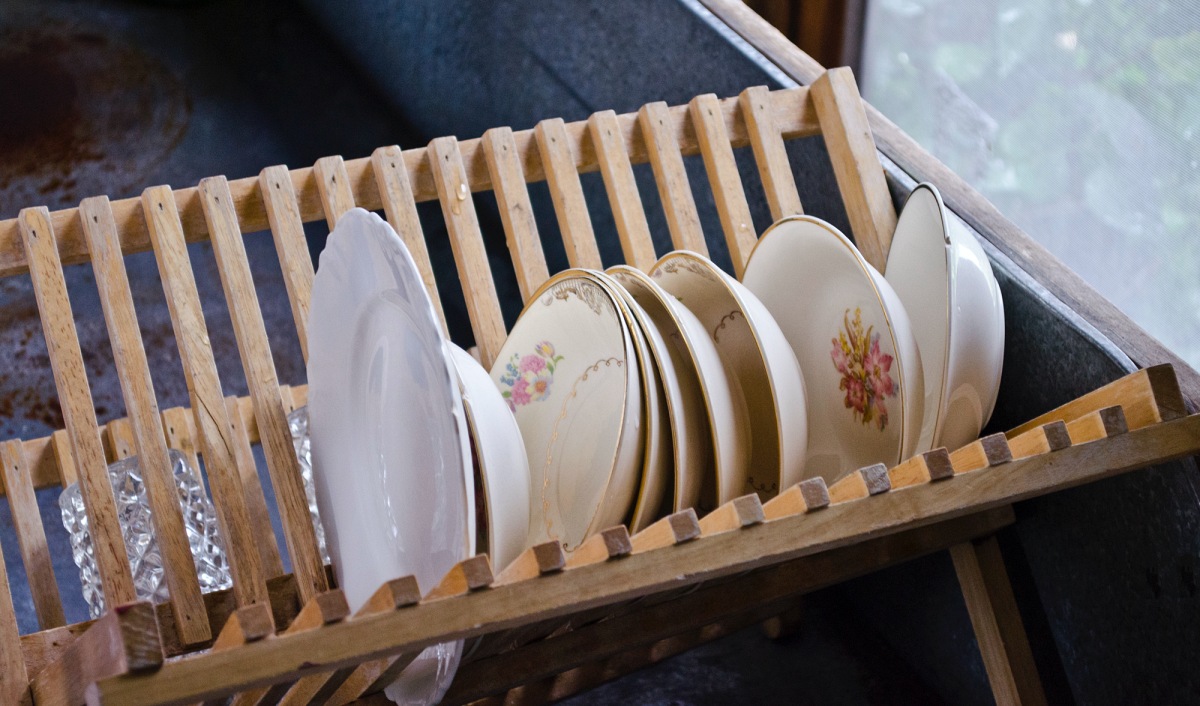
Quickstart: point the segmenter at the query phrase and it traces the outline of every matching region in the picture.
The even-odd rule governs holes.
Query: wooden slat
[[[196,439],[197,433],[194,415],[189,408],[175,407],[162,411],[162,425],[166,440],[169,448],[182,454],[192,470],[200,477],[201,470]]]
[[[586,539],[567,558],[565,568],[571,570],[597,563],[626,556],[632,552],[632,544],[630,536],[626,527],[622,525],[605,529]]]
[[[887,187],[884,171],[878,156],[865,109],[851,70],[847,68],[836,68],[825,72],[812,84],[810,95],[814,103],[839,189],[842,195],[856,245],[867,260],[880,272],[884,270],[897,220],[897,215]]]
[[[133,433],[132,426],[128,418],[113,419],[101,429],[102,442],[105,448],[106,459],[110,464],[136,455],[136,443]]]
[[[1162,364],[1136,371],[1041,415],[1005,433],[1011,439],[1032,429],[1054,421],[1070,422],[1110,406],[1119,406],[1123,409],[1129,430],[1138,429],[1150,424],[1179,418],[1187,413],[1174,366],[1167,364]]]
[[[807,103],[807,88],[794,88],[773,92],[772,97],[776,121],[786,139],[816,135],[819,130],[816,115]],[[243,232],[256,232],[268,228],[268,221],[256,176],[232,181],[229,185]],[[141,206],[136,198],[112,202],[122,239],[122,250],[128,254],[149,250],[150,245],[147,229],[140,215]],[[52,224],[59,231],[62,262],[69,264],[85,261],[87,257],[76,209],[65,209],[51,214]],[[17,218],[0,221],[0,276],[27,272],[27,261],[21,249]],[[424,148],[405,151],[403,156],[417,202],[431,201],[438,196]],[[290,171],[304,223],[322,219],[324,215],[311,168],[301,168]],[[190,242],[205,240],[208,232],[200,204],[201,196],[198,188],[178,189],[176,195]],[[355,201],[368,210],[381,209],[382,203],[373,183],[362,178],[370,168],[370,159],[362,158],[345,162],[353,186]],[[527,182],[543,181],[546,177],[532,129],[513,133]],[[472,192],[492,189],[492,182],[484,160],[478,158],[479,140],[469,140],[462,143],[463,161],[471,167],[465,178]],[[723,100],[721,106],[734,147],[749,146],[749,138],[739,112],[736,98]],[[648,160],[646,145],[633,137],[634,114],[624,114],[620,119],[631,161],[637,165]],[[676,133],[676,146],[684,156],[700,154],[693,131],[684,130]],[[575,168],[582,173],[598,171],[599,165],[594,152],[575,149]],[[586,135],[586,122],[567,124],[566,130],[573,147],[582,146]],[[668,108],[672,122],[686,122],[686,105]]]
[[[570,266],[574,268],[604,269],[602,263],[579,175],[576,170],[577,159],[563,121],[559,118],[540,121],[534,129],[539,152]]]
[[[992,536],[975,542],[966,542],[952,547],[950,551],[993,693],[998,704],[1042,705],[1047,703],[996,538]]]
[[[1013,457],[1004,434],[994,434],[975,441],[949,454],[950,461],[956,474],[960,474],[1004,464],[1010,462]]]
[[[65,625],[65,617],[36,497],[29,475],[29,464],[20,440],[10,440],[0,444],[0,473],[7,496],[20,551],[39,625],[42,630]],[[0,599],[0,612],[5,609]],[[4,582],[7,591],[6,579],[0,577]]]
[[[299,463],[293,448],[268,340],[228,185],[223,177],[213,177],[201,181],[202,205],[212,238],[213,247],[258,425],[293,568],[302,600],[306,603],[317,594],[329,590],[304,491]]]
[[[204,463],[239,605],[246,605],[267,600],[266,577],[283,572],[274,568],[258,548],[264,539],[271,540],[273,533],[260,538],[252,524],[245,496],[252,491],[243,488],[236,451],[237,441],[225,402],[196,282],[175,200],[169,187],[146,188],[142,196],[143,212],[149,225],[155,255],[186,381]],[[256,473],[252,482],[261,496]],[[253,461],[251,457],[248,470],[253,474]]]
[[[328,227],[332,231],[343,214],[355,207],[355,201],[343,159],[339,156],[327,156],[318,160],[313,167],[313,177],[316,181]]]
[[[803,214],[803,209],[782,136],[774,120],[769,89],[763,86],[748,88],[738,97],[773,222],[788,216]]]
[[[510,565],[504,568],[495,578],[493,585],[502,585],[531,579],[535,577],[556,572],[566,568],[566,556],[561,542],[553,540],[537,544],[524,550]]]
[[[736,498],[722,505],[699,520],[699,526],[703,536],[708,536],[722,532],[731,531],[748,527],[762,523],[765,519],[763,506],[757,494],[753,493]]]
[[[938,448],[913,457],[892,468],[888,472],[890,487],[894,490],[916,484],[951,478],[954,474],[954,468],[949,454],[945,448]]]
[[[680,544],[700,537],[701,529],[695,512],[691,507],[662,518],[631,537],[632,554],[648,552],[657,549]]]
[[[165,660],[154,607],[149,601],[113,607],[65,649],[59,658],[34,675],[32,683],[34,702],[39,706],[78,706],[85,701],[87,690],[95,681],[123,674],[151,671],[161,666]]]
[[[52,455],[58,474],[58,480],[61,487],[66,488],[72,484],[78,482],[77,465],[71,448],[70,439],[68,432],[64,429],[55,431],[51,436]],[[53,481],[40,486],[35,480],[35,488],[53,485]]]
[[[621,128],[615,112],[610,110],[595,113],[588,120],[589,133],[600,164],[601,171],[626,263],[647,273],[657,259],[644,208],[621,133]]]
[[[51,365],[80,485],[104,595],[108,606],[134,602],[136,597],[130,568],[116,512],[116,506],[108,476],[96,418],[55,237],[46,208],[21,210],[20,226]]]
[[[674,248],[694,251],[706,256],[708,252],[695,202],[679,146],[682,129],[675,121],[673,112],[663,101],[644,105],[638,113],[638,122],[646,147]]]
[[[1115,406],[1101,409],[1072,421],[1065,426],[1072,444],[1082,444],[1126,433],[1128,429],[1127,422],[1121,407]]]
[[[314,268],[308,248],[299,206],[290,176],[285,166],[274,166],[263,169],[259,176],[258,181],[269,226],[273,237],[296,327],[304,360],[308,359],[307,329]]]
[[[549,277],[548,271],[520,159],[511,129],[506,127],[488,129],[481,138],[481,147],[486,161],[523,302],[527,301]]]
[[[1200,452],[1200,415],[1151,426],[1095,443],[1074,446],[1052,454],[1013,461],[1006,472],[985,471],[962,474],[942,483],[917,485],[860,502],[840,503],[818,512],[785,517],[765,525],[774,530],[727,532],[675,545],[667,562],[659,551],[643,552],[514,585],[496,586],[459,599],[427,602],[400,613],[388,613],[331,626],[319,632],[248,645],[238,656],[214,654],[169,663],[155,674],[104,680],[98,686],[98,695],[115,704],[133,706],[150,701],[194,700],[228,689],[247,688],[277,679],[336,669],[359,660],[415,650],[436,642],[470,637],[644,595],[675,589],[855,543],[865,533],[880,537],[911,527],[987,510],[1149,465]]]
[[[27,671],[5,563],[2,548],[0,548],[0,703],[22,706],[30,706],[32,702]]]
[[[817,476],[800,482],[786,489],[770,500],[764,506],[764,517],[768,520],[775,520],[780,518],[821,509],[829,506],[830,498],[827,486],[822,477]]]
[[[431,166],[439,191],[443,214],[447,227],[476,343],[479,347],[483,366],[490,368],[506,337],[506,331],[473,200],[465,180],[465,169],[456,139],[451,137],[433,139],[428,148]]]
[[[276,577],[283,574],[283,565],[264,491],[253,453],[246,415],[252,416],[252,410],[245,409],[237,397],[231,396],[224,400],[228,415],[232,453],[244,498],[244,504],[254,544],[258,549],[263,574],[268,577]]]
[[[103,314],[111,342],[115,365],[134,439],[138,462],[152,517],[152,524],[181,638],[188,644],[204,642],[212,637],[195,568],[149,366],[142,340],[115,223],[107,196],[87,198],[79,205]]]
[[[437,284],[409,180],[409,176],[400,147],[394,145],[377,148],[372,154],[371,163],[374,179],[378,189],[387,221],[399,235],[411,254],[431,299],[443,329],[446,330],[446,320]]]
[[[1010,450],[1014,458],[1021,458],[1063,449],[1071,445],[1071,439],[1065,423],[1061,421],[1053,421],[1044,425],[1033,428],[1009,439]]]
[[[726,239],[736,276],[740,278],[756,241],[757,237],[720,104],[715,95],[708,94],[695,97],[689,104],[690,114],[697,136],[720,220]]]
[[[882,464],[875,464],[848,473],[829,487],[830,504],[840,504],[887,492],[890,488],[890,481],[887,467]]]

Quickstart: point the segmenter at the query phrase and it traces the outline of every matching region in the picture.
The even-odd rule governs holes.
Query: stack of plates
[[[574,269],[553,276],[530,298],[490,371],[445,338],[412,258],[395,232],[377,216],[357,209],[344,215],[327,242],[314,283],[309,331],[309,419],[313,468],[320,512],[340,585],[355,609],[388,579],[413,573],[426,591],[460,560],[484,550],[501,569],[536,542],[559,540],[569,552],[604,528],[626,523],[635,532],[672,512],[695,506],[701,513],[747,493],[767,498],[810,476],[833,481],[848,471],[876,463],[893,464],[938,445],[963,445],[979,434],[995,403],[1003,354],[1003,303],[989,263],[973,236],[946,212],[934,187],[921,185],[901,213],[885,276],[868,264],[849,239],[823,220],[804,216],[785,218],[763,233],[739,283],[699,253],[679,251],[665,255],[647,274],[624,265],[601,271]],[[400,702],[434,702],[449,685],[463,646],[457,643],[428,648],[387,692]]]

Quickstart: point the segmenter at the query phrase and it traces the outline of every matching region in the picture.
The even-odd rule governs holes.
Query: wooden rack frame
[[[651,163],[675,247],[707,251],[682,158],[699,153],[703,159],[735,270],[740,271],[756,238],[733,149],[752,148],[773,219],[803,210],[783,143],[800,136],[824,137],[856,240],[870,262],[883,264],[896,218],[861,100],[849,71],[834,69],[806,88],[775,91],[752,87],[733,99],[699,96],[686,106],[646,105],[637,114],[602,112],[575,124],[551,118],[521,133],[497,127],[475,140],[435,139],[424,149],[379,148],[369,159],[322,158],[311,168],[270,167],[252,179],[207,178],[192,190],[151,187],[137,200],[86,199],[77,210],[28,209],[0,226],[0,275],[30,272],[67,428],[47,438],[0,443],[0,469],[34,595],[41,632],[19,636],[0,557],[0,702],[39,704],[184,704],[234,695],[234,703],[348,703],[377,692],[424,646],[455,638],[480,639],[447,698],[457,703],[502,695],[521,703],[554,699],[780,612],[795,595],[922,554],[950,547],[998,702],[1044,701],[992,532],[1012,521],[1011,502],[1200,451],[1200,417],[1188,417],[1171,367],[1154,368],[1132,375],[1007,434],[984,438],[956,451],[934,450],[896,466],[863,468],[828,486],[817,478],[787,489],[763,505],[755,495],[739,498],[702,517],[687,509],[631,536],[623,526],[604,530],[568,556],[557,543],[533,546],[509,567],[492,567],[484,554],[460,563],[435,587],[419,587],[410,576],[388,582],[353,616],[320,560],[286,423],[286,412],[304,403],[304,389],[279,385],[242,241],[242,233],[271,229],[304,356],[312,272],[302,223],[324,218],[331,226],[352,206],[381,209],[409,247],[435,302],[441,302],[415,207],[419,201],[440,201],[479,353],[488,365],[507,335],[470,192],[494,191],[522,295],[528,297],[549,276],[525,184],[547,180],[571,266],[602,265],[578,174],[601,171],[625,261],[646,269],[656,256],[631,164]],[[65,626],[33,489],[79,482],[90,520],[108,612],[96,622]],[[142,459],[172,598],[161,606],[135,602],[104,464],[134,453]],[[146,249],[156,255],[190,392],[191,408],[159,411],[122,257]],[[171,493],[168,447],[204,459],[235,584],[231,590],[201,595]],[[63,264],[92,261],[129,417],[99,427],[93,407],[63,275]],[[213,245],[250,394],[242,399],[223,396],[186,245],[207,238]],[[295,575],[283,576],[251,450],[255,442],[263,446]]]

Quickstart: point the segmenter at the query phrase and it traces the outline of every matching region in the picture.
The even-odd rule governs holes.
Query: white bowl
[[[457,373],[463,406],[470,431],[479,482],[476,498],[483,501],[484,531],[479,533],[487,538],[485,547],[497,572],[507,566],[526,548],[530,500],[528,460],[520,430],[510,409],[486,371],[471,355],[453,343],[447,343],[448,352]]]
[[[865,260],[850,241],[830,224],[809,216],[797,216],[780,220],[765,232],[752,253],[742,280],[774,316],[800,362],[808,395],[808,475],[819,475],[831,482],[845,472],[876,463],[894,464],[913,453],[918,441],[924,397],[919,351],[904,308],[886,281]]]
[[[742,494],[756,492],[765,499],[803,479],[808,436],[807,409],[804,382],[796,357],[776,322],[754,294],[703,256],[687,251],[675,251],[662,257],[650,272],[653,279],[691,310],[704,325],[741,393],[733,398],[742,400],[750,426],[751,441],[749,458],[740,483],[730,487],[722,487],[718,500],[722,504]]]
[[[627,266],[617,266],[607,271],[640,305],[665,342],[677,382],[678,404],[672,407],[673,428],[678,447],[685,455],[678,458],[675,468],[674,499],[674,511],[697,507],[702,510],[716,508],[717,487],[735,484],[742,464],[748,455],[749,433],[744,415],[739,415],[734,404],[729,379],[715,346],[696,316],[641,271]]]
[[[926,385],[924,418],[919,450],[941,446],[957,448],[977,438],[994,409],[1002,371],[1005,331],[1002,295],[988,259],[968,227],[946,210],[938,190],[926,182],[915,187],[901,212],[884,274],[906,307],[922,353]]]
[[[635,342],[616,297],[585,270],[567,270],[549,279],[529,301],[500,352],[490,374],[514,412],[530,464],[530,544],[555,539],[574,550],[590,534],[625,521],[635,498],[643,459],[642,392]]]

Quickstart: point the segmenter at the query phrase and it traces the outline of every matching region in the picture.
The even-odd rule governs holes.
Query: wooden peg
[[[1055,420],[1041,426],[1035,427],[1015,437],[1009,438],[1009,446],[1014,459],[1025,458],[1066,448],[1071,445],[1071,439],[1065,423],[1060,420]]]
[[[633,547],[631,538],[626,527],[622,525],[604,529],[598,533],[589,537],[576,549],[568,556],[565,569],[573,569],[588,565],[626,556],[632,552]]]
[[[307,335],[309,310],[314,270],[292,178],[286,166],[278,165],[263,169],[258,176],[258,185],[281,268],[304,361],[308,360]]]
[[[803,210],[792,170],[781,133],[774,120],[770,90],[764,86],[746,88],[739,97],[739,104],[746,126],[773,222],[788,216],[803,214]]]
[[[792,515],[808,512],[826,507],[830,504],[830,495],[825,480],[818,476],[800,482],[786,489],[776,497],[768,501],[764,507],[764,515],[767,520],[773,520]]]
[[[1181,393],[1175,370],[1170,364],[1161,364],[1137,371],[1071,401],[1007,432],[1009,439],[1052,421],[1070,422],[1107,407],[1119,405],[1124,409],[1128,430],[1134,430],[1156,423],[1173,420],[1187,415],[1187,408]]]
[[[438,600],[461,595],[490,586],[494,578],[490,561],[487,554],[479,554],[459,562],[446,574],[438,585],[423,599],[427,601]]]
[[[688,508],[682,511],[674,513],[657,521],[631,538],[632,554],[640,553],[685,542],[701,536],[701,529],[694,509]]]
[[[76,466],[68,433],[64,428],[54,432],[51,436],[51,444],[55,461],[60,473],[62,487],[65,488],[78,482]]]
[[[32,686],[34,701],[39,706],[77,706],[85,702],[87,688],[96,681],[123,674],[159,669],[165,660],[154,604],[147,602],[139,602],[112,608],[62,651],[57,658],[34,676]]]
[[[1013,460],[1012,453],[1004,434],[993,434],[977,440],[951,453],[950,458],[955,473],[959,474],[978,470],[1007,463]]]
[[[212,650],[217,651],[227,649],[263,639],[275,634],[273,617],[269,606],[264,602],[241,607],[230,615],[213,644]]]
[[[890,469],[888,473],[890,485],[893,490],[923,483],[949,478],[955,475],[948,451],[944,448],[938,448],[913,457]]]
[[[700,519],[699,524],[702,537],[743,528],[762,523],[765,519],[764,508],[757,494],[751,493],[734,499],[724,504]]]
[[[106,457],[110,463],[125,459],[137,455],[131,422],[125,418],[118,418],[110,421],[103,429],[102,438],[105,448]]]
[[[664,102],[655,102],[643,106],[638,113],[638,125],[641,130],[665,215],[674,248],[694,251],[706,256],[708,252],[693,194],[679,147],[682,121],[677,120]]]
[[[695,97],[689,104],[689,111],[708,176],[718,214],[726,239],[735,274],[740,278],[753,248],[757,241],[757,236],[730,141],[724,114],[715,95],[707,94]]]
[[[329,156],[320,159],[315,163],[312,172],[317,184],[328,227],[333,230],[337,222],[346,212],[355,207],[353,192],[343,159],[339,156]]]
[[[838,504],[882,493],[890,490],[890,483],[887,467],[882,463],[858,469],[844,476],[829,487],[829,495],[831,504]]]
[[[1114,406],[1104,408],[1088,414],[1067,424],[1067,431],[1073,445],[1085,443],[1126,433],[1129,430],[1122,406]]]
[[[566,556],[560,541],[554,540],[540,543],[526,549],[498,575],[493,583],[494,587],[530,579],[540,575],[556,572],[563,569],[566,565]]]

